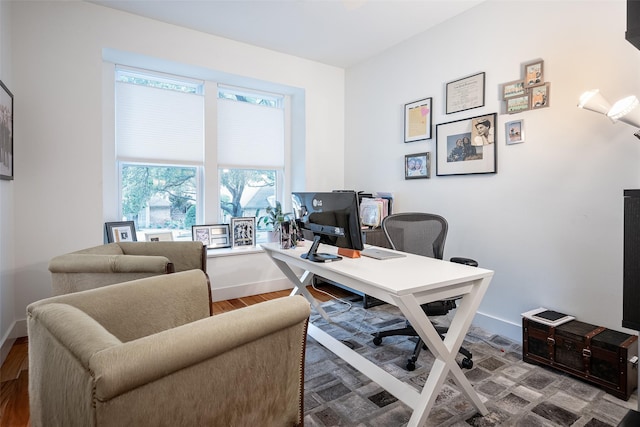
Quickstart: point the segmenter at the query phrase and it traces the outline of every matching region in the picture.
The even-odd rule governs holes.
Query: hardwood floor
[[[0,370],[0,427],[30,427],[29,418],[28,379],[28,340],[26,336],[16,340]],[[214,315],[234,310],[261,302],[290,295],[290,289],[268,293],[212,303],[212,308]],[[312,295],[319,301],[324,302],[330,300],[333,296],[341,298],[351,296],[349,292],[327,284],[318,285],[316,289],[308,287]],[[332,296],[327,295],[321,291],[329,292]]]

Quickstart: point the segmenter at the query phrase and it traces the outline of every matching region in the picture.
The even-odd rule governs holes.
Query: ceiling
[[[410,38],[475,6],[485,0],[85,0],[90,2],[142,16],[280,52],[343,68],[348,68],[380,53],[405,40]]]

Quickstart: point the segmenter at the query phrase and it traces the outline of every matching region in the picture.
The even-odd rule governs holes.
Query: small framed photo
[[[196,225],[192,226],[192,241],[200,241],[209,248],[224,248],[231,247],[230,230],[229,224],[214,224],[210,225]]]
[[[543,60],[532,62],[524,65],[524,74],[525,78],[524,81],[525,87],[531,87],[539,85],[544,83],[544,73]]]
[[[425,153],[420,153],[405,155],[405,179],[411,179],[430,178],[430,152],[423,152]]]
[[[406,104],[404,116],[405,120],[404,141],[405,143],[428,139],[432,138],[431,132],[432,126],[432,98],[426,98],[421,100]]]
[[[13,167],[14,165],[13,156],[14,152],[13,141],[13,95],[1,80],[0,83],[0,133],[1,137],[0,142],[0,179],[5,180],[14,180],[14,175]]]
[[[497,172],[497,134],[494,129],[497,122],[497,113],[490,114],[436,125],[436,175],[440,176],[447,175],[488,174]]]
[[[233,217],[231,220],[232,246],[236,247],[255,246],[256,242],[255,229],[256,221],[256,217]]]
[[[122,242],[133,242],[137,241],[137,239],[134,221],[123,221],[119,222],[109,222],[105,223],[105,231],[107,243]]]
[[[513,114],[529,110],[530,106],[529,101],[529,94],[521,96],[506,99],[506,112],[509,114]]]
[[[145,240],[149,242],[166,241],[173,241],[173,233],[170,231],[160,231],[156,232],[145,232]]]
[[[474,75],[450,82],[446,83],[446,114],[450,114],[475,108],[481,107],[485,105],[485,73],[481,72]]]
[[[526,89],[523,80],[518,80],[510,82],[503,84],[503,99],[505,99],[522,96],[526,94]]]
[[[519,120],[510,121],[505,123],[505,140],[507,145],[521,143],[525,141],[524,136],[524,120]]]
[[[538,109],[542,108],[549,107],[550,101],[550,83],[545,83],[545,84],[531,88],[529,96],[530,100],[530,110]]]

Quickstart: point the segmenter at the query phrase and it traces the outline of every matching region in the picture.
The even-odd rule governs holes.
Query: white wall
[[[394,192],[397,211],[422,210],[442,213],[451,223],[445,256],[470,256],[497,272],[476,320],[517,339],[521,312],[541,305],[575,314],[584,321],[620,329],[622,272],[622,189],[639,187],[640,144],[626,124],[610,125],[605,118],[574,107],[581,92],[598,86],[612,101],[628,94],[640,95],[640,52],[624,40],[626,3],[617,0],[602,2],[488,2],[365,63],[346,71],[342,70],[81,2],[0,2],[0,77],[15,92],[16,181],[0,183],[0,335],[3,344],[28,303],[50,295],[50,280],[46,265],[53,255],[101,243],[104,214],[110,207],[103,204],[102,138],[103,130],[102,48],[115,49],[303,88],[306,93],[306,188],[325,190],[341,187]],[[435,140],[403,144],[403,104],[424,97],[434,97],[434,124],[502,110],[498,85],[521,77],[521,64],[537,58],[544,59],[546,79],[552,82],[550,108],[512,116],[499,115],[498,174],[485,176],[435,177],[428,180],[403,180],[404,154],[435,150]],[[486,106],[463,113],[444,115],[444,83],[481,71],[487,72]],[[505,120],[524,118],[527,142],[506,147],[501,136]],[[247,264],[222,259],[210,260],[212,279],[216,283],[216,268],[231,274]],[[329,175],[320,167],[329,158],[335,166]],[[333,154],[345,150],[345,163]],[[252,287],[258,282],[232,283]],[[346,110],[342,103],[346,86]]]
[[[12,2],[11,20],[13,87],[15,96],[16,174],[13,210],[2,207],[0,218],[15,213],[12,226],[16,231],[16,242],[8,251],[15,253],[15,272],[8,272],[15,284],[15,320],[23,319],[26,305],[31,302],[52,295],[47,263],[55,255],[102,243],[103,212],[112,212],[111,206],[103,205],[103,135],[112,134],[103,120],[103,48],[131,52],[192,67],[199,67],[300,88],[305,91],[306,120],[305,125],[306,183],[313,188],[327,189],[343,187],[342,160],[332,154],[344,151],[344,70],[139,17],[84,2]],[[208,269],[214,286],[223,286],[225,278],[221,278],[214,269]],[[332,174],[326,174],[317,166],[330,160],[336,166]],[[231,265],[240,270],[246,266],[240,257],[227,257]]]
[[[13,273],[14,215],[13,209],[14,191],[13,181],[0,180],[0,317],[0,361],[4,360],[16,336],[13,332],[16,316]],[[13,84],[10,59],[11,47],[11,36],[10,3],[0,2],[0,80],[13,92]]]
[[[495,276],[475,321],[517,339],[520,335],[520,313],[541,306],[575,314],[580,320],[621,330],[623,189],[640,187],[640,142],[633,135],[634,129],[624,124],[613,125],[603,116],[576,108],[580,93],[598,87],[612,102],[631,93],[640,96],[640,52],[625,40],[626,1],[591,1],[517,2],[489,1],[362,64],[347,70],[345,183],[348,188],[394,192],[396,211],[428,211],[445,215],[450,225],[444,257],[465,256],[477,259],[483,267],[495,270]],[[403,160],[406,154],[430,151],[435,166],[435,125],[432,140],[403,144],[403,104],[426,97],[434,97],[433,125],[504,110],[499,85],[522,77],[522,64],[538,59],[544,59],[545,80],[551,82],[550,108],[510,115],[498,114],[498,173],[494,175],[435,176],[435,167],[429,180],[404,180]],[[450,115],[444,113],[445,83],[479,72],[486,72],[486,106]],[[504,122],[524,118],[526,143],[505,146]]]

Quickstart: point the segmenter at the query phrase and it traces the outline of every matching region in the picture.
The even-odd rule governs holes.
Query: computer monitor
[[[294,214],[303,230],[313,234],[313,243],[310,250],[301,257],[316,262],[324,262],[340,260],[340,255],[317,252],[319,244],[322,243],[346,249],[359,250],[363,249],[362,229],[360,220],[358,196],[354,191],[339,191],[335,192],[292,192],[292,205]]]

